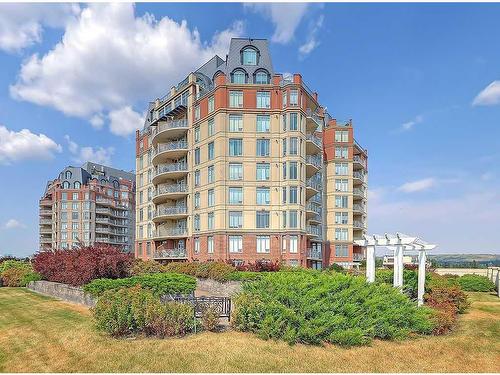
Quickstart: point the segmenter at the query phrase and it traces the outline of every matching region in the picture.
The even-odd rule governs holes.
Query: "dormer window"
[[[65,176],[66,179],[71,179],[72,175],[73,174],[69,171],[66,171]]]
[[[257,65],[257,50],[251,47],[246,47],[242,52],[242,64],[245,65]]]
[[[270,82],[269,76],[267,72],[263,70],[259,70],[261,71],[256,72],[255,77],[255,84],[269,84]]]
[[[245,84],[246,82],[246,73],[245,71],[241,69],[236,69],[231,75],[231,83],[241,84]]]

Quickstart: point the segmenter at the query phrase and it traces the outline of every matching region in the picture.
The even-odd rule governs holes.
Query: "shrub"
[[[236,268],[229,264],[222,262],[175,262],[167,264],[163,269],[167,272],[173,272],[182,273],[201,278],[209,278],[220,282],[224,282],[230,280],[230,275],[236,271]]]
[[[0,277],[1,285],[11,287],[24,287],[31,281],[35,281],[40,280],[40,275],[34,272],[32,267],[30,263],[22,261],[16,260],[7,260],[0,264]]]
[[[247,281],[251,281],[259,279],[261,277],[262,273],[251,272],[249,271],[237,271],[232,273],[228,276],[228,280],[235,281],[243,281],[241,282]]]
[[[458,282],[463,291],[480,292],[487,292],[495,290],[495,284],[489,279],[485,276],[470,274],[472,275],[465,275],[458,278]]]
[[[164,267],[160,263],[153,260],[144,261],[140,259],[135,259],[132,264],[129,272],[131,276],[141,276],[147,274],[159,273],[164,271]]]
[[[336,263],[334,263],[328,267],[329,272],[330,271],[339,272],[345,272],[345,269],[340,265]]]
[[[318,344],[326,342],[349,346],[369,343],[373,338],[390,339],[403,339],[414,333],[430,334],[434,328],[431,318],[432,311],[427,307],[419,308],[403,294],[388,285],[377,283],[369,284],[362,278],[338,273],[298,272],[265,273],[258,281],[244,284],[243,291],[235,299],[232,320],[233,326],[238,330],[254,332],[260,337],[266,339],[272,338],[284,340],[292,344],[298,342],[310,344]]]
[[[424,299],[427,305],[434,308],[452,309],[454,313],[464,313],[470,305],[466,295],[460,288],[455,286],[449,287],[436,287],[432,288],[429,292],[424,295]]]
[[[418,294],[418,271],[409,269],[403,269],[403,291],[412,299],[416,299]],[[393,285],[394,270],[376,270],[376,281],[390,285]],[[429,273],[426,273],[426,284],[430,281],[431,277]]]
[[[158,273],[156,274],[149,274],[141,276],[136,276],[120,279],[96,279],[83,287],[84,291],[94,296],[101,296],[105,291],[121,288],[139,286],[152,292],[156,296],[160,296],[168,294],[190,294],[196,289],[196,280],[192,277],[186,275],[171,273]]]
[[[201,320],[203,329],[209,331],[216,331],[218,327],[219,323],[219,315],[216,308],[212,305],[209,305],[204,308],[202,312],[202,316]]]
[[[36,254],[33,262],[34,268],[45,280],[79,286],[87,283],[94,279],[107,278],[115,279],[129,276],[129,269],[133,259],[133,254],[123,253],[120,248],[105,244],[97,244],[93,246],[83,246],[75,249],[42,251]]]
[[[168,302],[164,304],[159,303],[152,304],[147,307],[146,316],[146,333],[152,335],[160,337],[179,336],[185,335],[193,330],[196,323],[192,306],[185,304],[174,302]]]
[[[12,259],[8,259],[10,260],[6,260],[1,263],[0,264],[0,275],[4,272],[10,269],[19,269],[32,270],[32,265],[28,262]]]
[[[273,262],[269,260],[258,260],[254,262],[256,263],[250,263],[239,266],[237,269],[241,271],[260,272],[276,272],[280,270],[281,266],[279,262],[277,261]]]
[[[434,325],[433,334],[436,335],[442,335],[452,331],[456,324],[456,315],[454,311],[454,307],[450,305],[451,306],[442,306],[438,309],[434,309],[431,319],[432,319]]]

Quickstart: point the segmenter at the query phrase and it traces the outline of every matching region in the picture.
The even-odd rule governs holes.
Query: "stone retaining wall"
[[[91,307],[95,306],[97,300],[88,294],[83,291],[82,288],[72,286],[65,284],[53,282],[45,281],[33,281],[28,284],[27,288],[35,292],[45,295],[50,296],[66,301],[80,304],[85,305]]]
[[[231,297],[242,290],[242,283],[239,281],[230,281],[223,283],[211,279],[197,278],[197,287],[195,293],[196,296],[206,296],[227,297]]]

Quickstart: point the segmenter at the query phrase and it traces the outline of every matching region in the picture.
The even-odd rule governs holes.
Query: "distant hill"
[[[500,254],[429,254],[428,257],[434,267],[453,268],[453,267],[462,268],[484,268],[490,266],[500,266]]]

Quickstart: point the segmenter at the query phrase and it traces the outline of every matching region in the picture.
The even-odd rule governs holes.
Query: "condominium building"
[[[235,38],[231,40],[229,52],[225,60],[216,55],[197,70],[189,74],[165,96],[150,103],[144,129],[136,133],[137,223],[135,256],[164,262],[188,260],[196,261],[221,260],[240,264],[263,259],[316,268],[321,268],[336,262],[348,267],[355,265],[361,260],[363,249],[353,246],[353,240],[363,235],[366,225],[366,151],[354,141],[352,122],[338,122],[330,117],[318,100],[318,95],[307,87],[299,73],[286,77],[274,71],[267,40]]]
[[[40,249],[68,249],[80,244],[89,245],[96,243],[105,243],[120,246],[125,251],[132,251],[135,237],[135,174],[89,162],[80,167],[69,166],[60,172],[56,179],[48,182],[44,193],[39,203],[40,223]]]

